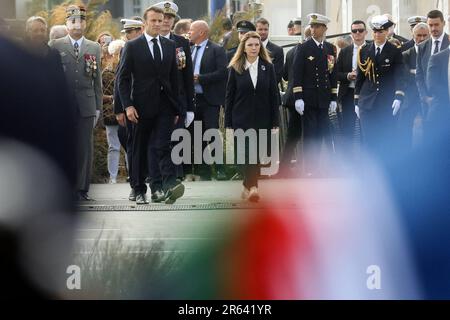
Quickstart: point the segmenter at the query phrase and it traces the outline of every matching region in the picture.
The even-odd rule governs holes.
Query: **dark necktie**
[[[381,52],[381,48],[379,47],[377,47],[376,51],[375,60],[378,64],[380,63],[379,58],[380,60]]]
[[[79,56],[79,46],[78,42],[75,42],[74,45],[74,52],[76,57],[78,58]]]
[[[150,41],[152,41],[154,45],[153,46],[153,54],[154,60],[157,65],[160,65],[162,61],[161,56],[161,52],[158,44],[158,40],[159,39],[155,38]]]
[[[318,46],[321,51],[323,50],[323,46],[321,42],[319,45],[320,46]]]
[[[440,41],[438,40],[435,41],[435,46],[433,54],[437,54],[439,51],[439,45]]]
[[[199,51],[201,47],[202,46],[198,46],[198,45],[194,47],[195,53],[193,59],[193,67],[195,70],[195,64],[196,66]]]

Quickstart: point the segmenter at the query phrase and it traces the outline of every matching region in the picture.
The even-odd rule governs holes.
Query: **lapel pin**
[[[261,68],[264,72],[266,69],[264,65],[262,65]]]

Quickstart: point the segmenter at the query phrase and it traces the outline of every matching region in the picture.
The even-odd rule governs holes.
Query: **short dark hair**
[[[261,24],[270,26],[270,24],[268,20],[264,18],[260,18],[256,21],[255,25],[257,25],[259,23]]]
[[[147,20],[147,16],[148,12],[152,11],[158,13],[165,15],[164,14],[164,10],[161,8],[154,6],[152,6],[148,8],[144,11],[143,17],[145,21]]]
[[[294,27],[294,23],[291,19],[291,22],[290,20],[287,26],[287,28],[293,28]]]
[[[360,20],[357,20],[353,21],[351,25],[361,24],[364,25],[364,28],[367,29],[366,23],[364,21]]]
[[[429,12],[427,16],[428,19],[433,19],[440,18],[441,21],[444,21],[444,17],[442,12],[438,10],[433,10]]]

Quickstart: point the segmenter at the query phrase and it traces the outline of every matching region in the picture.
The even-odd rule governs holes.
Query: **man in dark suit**
[[[426,23],[427,21],[427,17],[421,16],[413,16],[409,18],[408,19],[407,21],[410,26],[412,34],[413,32],[415,26],[420,23]],[[415,46],[416,43],[414,37],[410,40],[403,44],[402,49],[403,53],[404,52]]]
[[[301,45],[296,51],[293,64],[293,91],[295,99],[295,108],[298,113],[303,116],[304,135],[305,167],[307,176],[311,177],[317,173],[321,147],[325,140],[326,147],[331,151],[331,142],[329,112],[336,112],[337,106],[337,79],[335,66],[336,58],[336,48],[331,44],[325,41],[325,35],[330,18],[317,14],[308,15],[312,33],[312,38]]]
[[[164,21],[159,35],[175,42],[176,46],[178,73],[178,84],[180,99],[182,110],[180,120],[177,125],[177,128],[189,127],[194,119],[194,91],[193,74],[192,59],[190,50],[189,41],[183,37],[175,35],[171,31],[175,23],[175,19],[178,11],[178,6],[172,2],[165,1],[154,5],[164,10]],[[164,199],[164,195],[159,192],[162,188],[162,178],[158,164],[155,158],[155,154],[154,150],[149,149],[149,167],[151,179],[150,186],[152,193],[152,201],[158,203]],[[181,181],[184,175],[183,170],[183,164],[176,165],[177,177]],[[187,175],[192,173],[192,169],[187,171]],[[192,166],[186,165],[187,169]]]
[[[357,20],[352,23],[351,28],[353,44],[342,49],[339,54],[336,67],[337,71],[337,77],[339,82],[338,101],[341,107],[341,111],[340,124],[342,132],[342,153],[347,154],[352,152],[352,143],[354,139],[355,131],[355,126],[357,119],[354,109],[354,91],[356,83],[358,53],[361,47],[365,45],[367,33],[366,25],[363,21]]]
[[[204,21],[199,20],[192,23],[190,31],[191,42],[194,44],[192,50],[194,74],[195,106],[195,121],[201,121],[203,132],[210,129],[219,129],[219,120],[220,106],[224,105],[227,76],[227,60],[224,48],[208,40],[209,32],[209,25]],[[195,168],[199,170],[200,177],[206,180],[211,180],[211,167],[204,165]],[[224,179],[224,174],[220,166],[216,166],[218,173],[218,179]],[[204,143],[204,148],[208,145]]]
[[[445,25],[444,17],[441,11],[437,10],[433,10],[428,13],[427,18],[427,23],[430,29],[431,34],[431,38],[419,45],[417,56],[416,81],[422,103],[424,116],[426,116],[431,105],[431,100],[430,89],[427,85],[426,81],[427,77],[428,66],[431,55],[435,54],[447,48],[450,43],[447,35],[444,31]],[[425,125],[424,130],[427,131],[427,125]]]
[[[171,133],[182,112],[179,99],[178,77],[175,42],[159,36],[164,17],[164,11],[157,7],[150,7],[144,12],[145,28],[145,33],[140,37],[127,43],[123,51],[119,69],[119,88],[120,98],[126,111],[127,118],[134,123],[133,134],[133,180],[137,204],[144,204],[148,203],[146,196],[147,187],[145,182],[148,163],[147,156],[148,148],[154,149],[163,179],[163,190],[166,204],[172,204],[184,194],[184,185],[176,183],[176,176],[175,167],[171,159]]]
[[[276,75],[277,79],[277,83],[281,83],[281,81],[283,74],[284,57],[284,53],[283,49],[275,44],[269,40],[269,29],[270,25],[268,20],[264,18],[259,18],[256,22],[256,31],[261,37],[262,42],[264,47],[268,50],[275,68]]]
[[[448,48],[435,55],[430,58],[427,82],[432,100],[427,120],[430,126],[429,132],[427,138],[429,142],[434,141],[434,138],[438,138],[441,133],[448,132],[448,129],[450,121],[450,90],[449,81],[450,71],[449,62],[450,48]]]
[[[404,66],[401,50],[387,40],[388,32],[393,23],[384,16],[374,16],[371,22],[373,33],[374,42],[365,46],[360,50],[355,91],[355,111],[360,118],[364,146],[379,160],[387,160],[392,158],[394,151],[393,147],[395,142],[394,127],[395,123],[394,118],[399,111],[405,94]]]
[[[400,112],[399,123],[398,121],[399,147],[401,148],[406,152],[410,150],[412,146],[413,140],[412,138],[414,123],[417,116],[421,115],[421,108],[420,97],[416,81],[416,76],[417,54],[419,45],[425,41],[430,37],[429,29],[426,23],[419,22],[413,29],[414,40],[414,46],[403,53],[403,60],[405,65],[407,82],[406,91],[406,97],[404,105]]]

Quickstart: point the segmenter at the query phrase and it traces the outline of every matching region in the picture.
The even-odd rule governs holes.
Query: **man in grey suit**
[[[82,6],[70,5],[67,9],[67,18],[66,23],[69,33],[66,37],[52,41],[51,46],[59,51],[67,80],[72,91],[72,98],[77,107],[76,125],[77,145],[77,173],[76,194],[77,200],[88,201],[92,200],[88,194],[89,189],[93,154],[93,131],[96,121],[99,116],[102,105],[102,83],[100,66],[101,60],[101,50],[100,45],[84,38],[84,32],[86,28],[86,9]]]
[[[430,29],[431,34],[431,38],[419,45],[417,55],[416,81],[422,103],[424,116],[426,116],[431,106],[431,100],[432,100],[430,92],[426,82],[430,57],[435,54],[443,50],[447,49],[450,43],[447,35],[444,31],[445,25],[444,17],[442,12],[438,10],[431,10],[427,16],[427,23]]]

